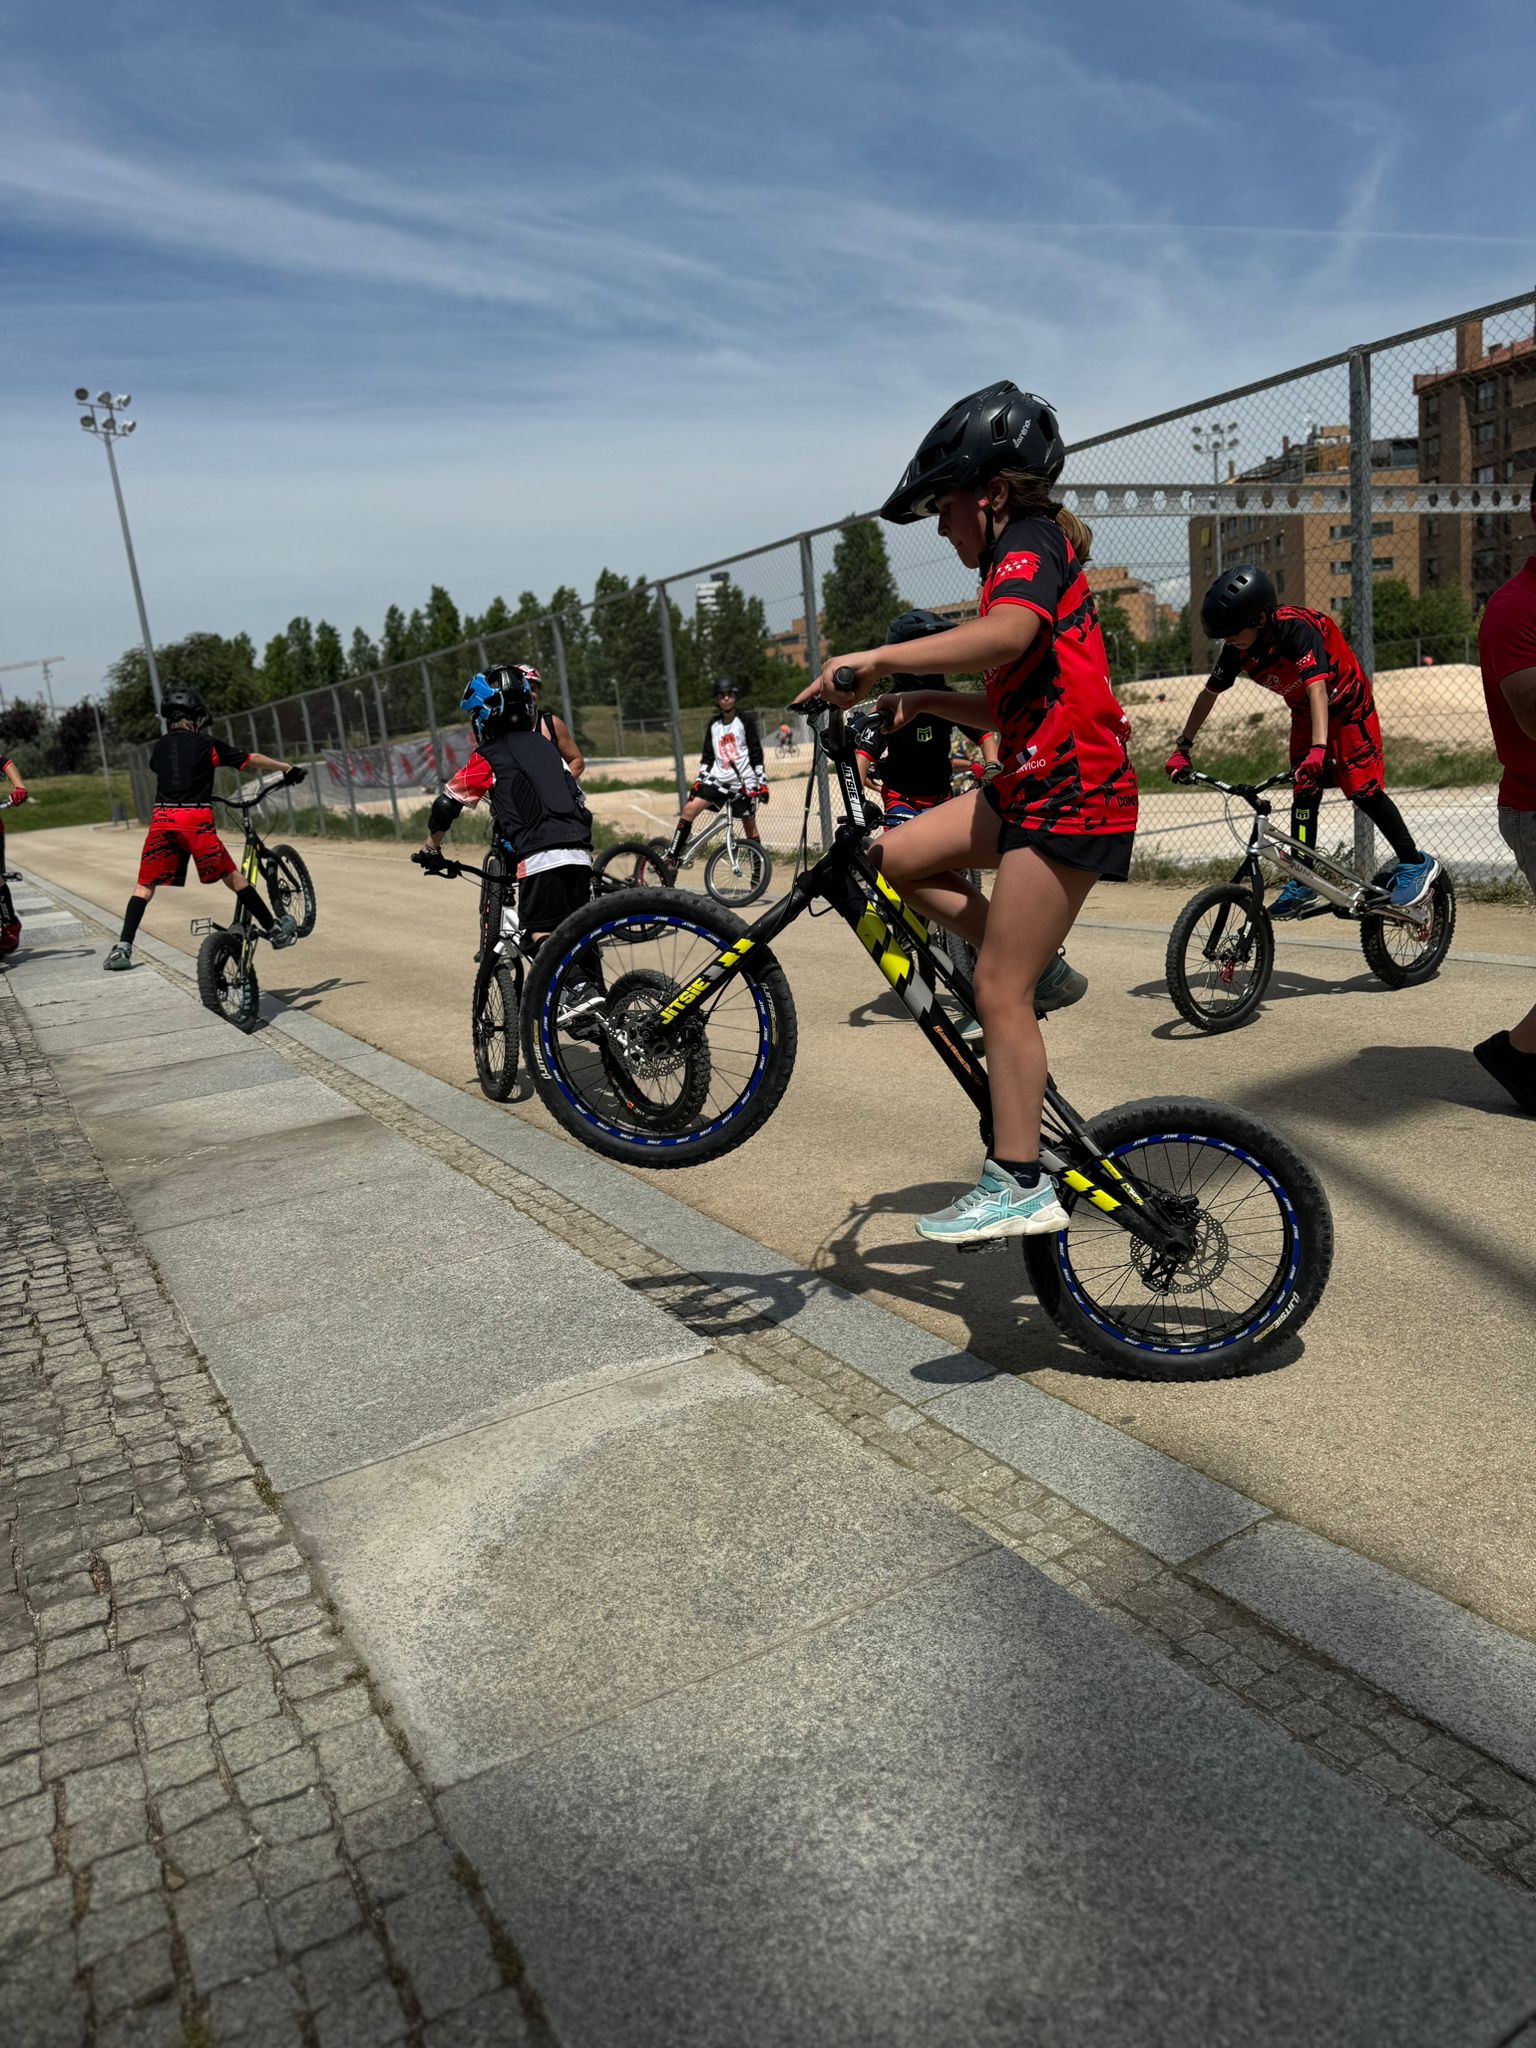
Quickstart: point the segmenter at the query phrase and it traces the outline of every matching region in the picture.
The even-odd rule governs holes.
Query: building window
[[[1390,520],[1374,522],[1371,528],[1373,538],[1390,535],[1394,529],[1394,522]]]
[[[1495,404],[1496,390],[1495,380],[1490,378],[1479,381],[1474,388],[1473,401],[1473,410],[1479,413],[1491,410]]]
[[[1475,485],[1492,485],[1496,482],[1495,465],[1487,465],[1477,468],[1474,472],[1473,481]]]
[[[1427,395],[1423,402],[1423,420],[1426,427],[1438,424],[1440,419],[1441,393],[1435,392]]]
[[[1395,558],[1391,556],[1384,557],[1374,557],[1372,563],[1373,572],[1380,574],[1393,573],[1395,566]]]
[[[1334,540],[1351,538],[1353,533],[1353,526],[1349,524],[1331,524],[1329,528],[1329,538]]]
[[[1441,442],[1438,433],[1425,437],[1424,449],[1426,464],[1432,466],[1439,462],[1441,447]]]
[[[1277,558],[1283,555],[1285,550],[1285,535],[1282,531],[1277,534],[1275,541],[1275,553]]]
[[[1439,515],[1429,515],[1424,518],[1422,527],[1423,537],[1426,543],[1433,543],[1438,539]]]
[[[1496,438],[1496,422],[1489,420],[1480,423],[1475,427],[1473,437],[1476,444],[1485,446],[1492,444]]]
[[[1438,583],[1440,576],[1440,564],[1439,557],[1435,555],[1425,557],[1424,568],[1424,575],[1426,582],[1433,584]]]
[[[1352,560],[1348,558],[1332,560],[1329,564],[1329,574],[1336,576],[1349,576],[1352,571]]]
[[[1277,594],[1283,596],[1285,592],[1286,579],[1284,571],[1278,571],[1274,580]]]

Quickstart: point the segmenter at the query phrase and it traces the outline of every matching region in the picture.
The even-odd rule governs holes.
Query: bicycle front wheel
[[[317,912],[316,896],[312,878],[306,863],[294,847],[285,843],[271,847],[272,870],[270,880],[270,892],[274,911],[279,917],[285,914],[293,916],[300,939],[309,936],[314,930]]]
[[[1069,1227],[1054,1236],[1023,1239],[1027,1272],[1042,1305],[1063,1333],[1129,1378],[1214,1379],[1260,1368],[1265,1350],[1299,1330],[1316,1307],[1332,1269],[1333,1227],[1328,1199],[1314,1170],[1290,1144],[1258,1118],[1222,1102],[1175,1099],[1137,1101],[1106,1112],[1088,1126],[1096,1151],[1192,1237],[1192,1250],[1183,1260],[1169,1261],[1092,1204],[1063,1189]]]
[[[662,1015],[720,954],[747,936],[742,921],[696,894],[646,887],[602,896],[565,919],[545,941],[530,971],[525,995],[526,1043],[535,1090],[561,1125],[592,1150],[625,1163],[656,1168],[690,1166],[732,1151],[755,1133],[780,1102],[793,1068],[797,1039],[794,1005],[784,974],[769,950],[747,951],[740,969],[716,991],[699,995],[678,1028],[666,1025]]]
[[[705,868],[704,879],[706,892],[717,902],[729,907],[743,907],[757,900],[766,892],[771,876],[771,860],[758,842],[743,838],[735,842],[734,847],[720,846],[711,854]]]
[[[213,931],[205,938],[197,956],[197,979],[200,996],[205,1006],[243,1032],[250,1033],[258,1022],[260,998],[259,983],[253,960],[254,949],[245,930],[238,927]]]
[[[653,844],[636,840],[620,842],[598,853],[593,864],[595,894],[610,893],[617,888],[639,886],[670,887],[668,866]]]
[[[1457,905],[1454,884],[1448,871],[1442,869],[1425,900],[1412,910],[1413,923],[1404,923],[1377,915],[1367,915],[1361,919],[1360,932],[1363,954],[1372,973],[1389,987],[1400,988],[1425,982],[1436,974],[1450,946],[1456,925]],[[1381,870],[1375,878],[1377,886],[1388,887],[1396,871],[1394,866]]]
[[[472,1034],[477,1075],[482,1092],[493,1101],[506,1101],[514,1089],[518,1068],[520,1015],[523,969],[521,959],[508,966],[492,955],[483,960],[477,973],[472,1002]]]
[[[1255,905],[1251,891],[1238,884],[1219,884],[1199,892],[1180,912],[1171,929],[1165,956],[1165,971],[1169,992],[1182,1018],[1209,1035],[1227,1031],[1248,1022],[1262,1003],[1274,965],[1274,937],[1268,911]]]

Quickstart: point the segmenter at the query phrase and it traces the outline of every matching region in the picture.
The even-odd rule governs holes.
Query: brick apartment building
[[[1511,486],[1526,493],[1536,467],[1536,336],[1486,348],[1482,321],[1469,321],[1456,329],[1455,367],[1415,376],[1413,384],[1417,401],[1422,476],[1427,483]],[[1424,587],[1462,586],[1480,611],[1491,591],[1518,571],[1530,550],[1531,530],[1524,513],[1499,512],[1464,514],[1425,514],[1419,521],[1420,578]]]
[[[1191,593],[1196,606],[1221,566],[1247,561],[1269,573],[1282,600],[1338,616],[1350,597],[1354,543],[1353,522],[1335,513],[1304,513],[1264,507],[1256,512],[1190,520],[1188,530]],[[1348,425],[1313,425],[1301,441],[1283,438],[1281,451],[1247,470],[1229,475],[1231,482],[1282,485],[1318,480],[1347,482],[1351,456]],[[1370,539],[1374,575],[1400,578],[1416,596],[1420,588],[1421,556],[1415,514],[1398,514],[1372,519]],[[1381,485],[1414,485],[1419,478],[1417,441],[1406,437],[1372,442],[1373,480]],[[1192,623],[1196,662],[1207,660],[1214,651],[1200,633],[1197,616]]]

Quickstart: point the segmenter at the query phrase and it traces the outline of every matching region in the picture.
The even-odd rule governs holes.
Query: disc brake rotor
[[[1179,1219],[1190,1233],[1193,1245],[1186,1256],[1162,1251],[1138,1238],[1131,1241],[1130,1260],[1147,1287],[1155,1293],[1177,1295],[1198,1293],[1209,1289],[1223,1272],[1230,1258],[1230,1242],[1221,1224],[1206,1211],[1194,1207],[1180,1214]]]

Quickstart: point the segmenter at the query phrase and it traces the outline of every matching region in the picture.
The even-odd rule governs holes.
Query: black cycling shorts
[[[1063,866],[1093,874],[1097,879],[1123,882],[1128,880],[1135,835],[1134,831],[1103,834],[1072,833],[1011,823],[1004,816],[991,784],[983,788],[984,799],[999,817],[998,859],[1015,848],[1026,847]]]
[[[590,901],[592,892],[592,869],[586,866],[562,865],[524,877],[519,884],[518,908],[520,925],[525,935],[548,934],[567,916]]]
[[[738,819],[749,819],[754,815],[755,801],[751,796],[738,792],[729,792],[702,780],[694,784],[691,794],[705,803],[712,812],[719,813],[729,799],[733,816]]]

